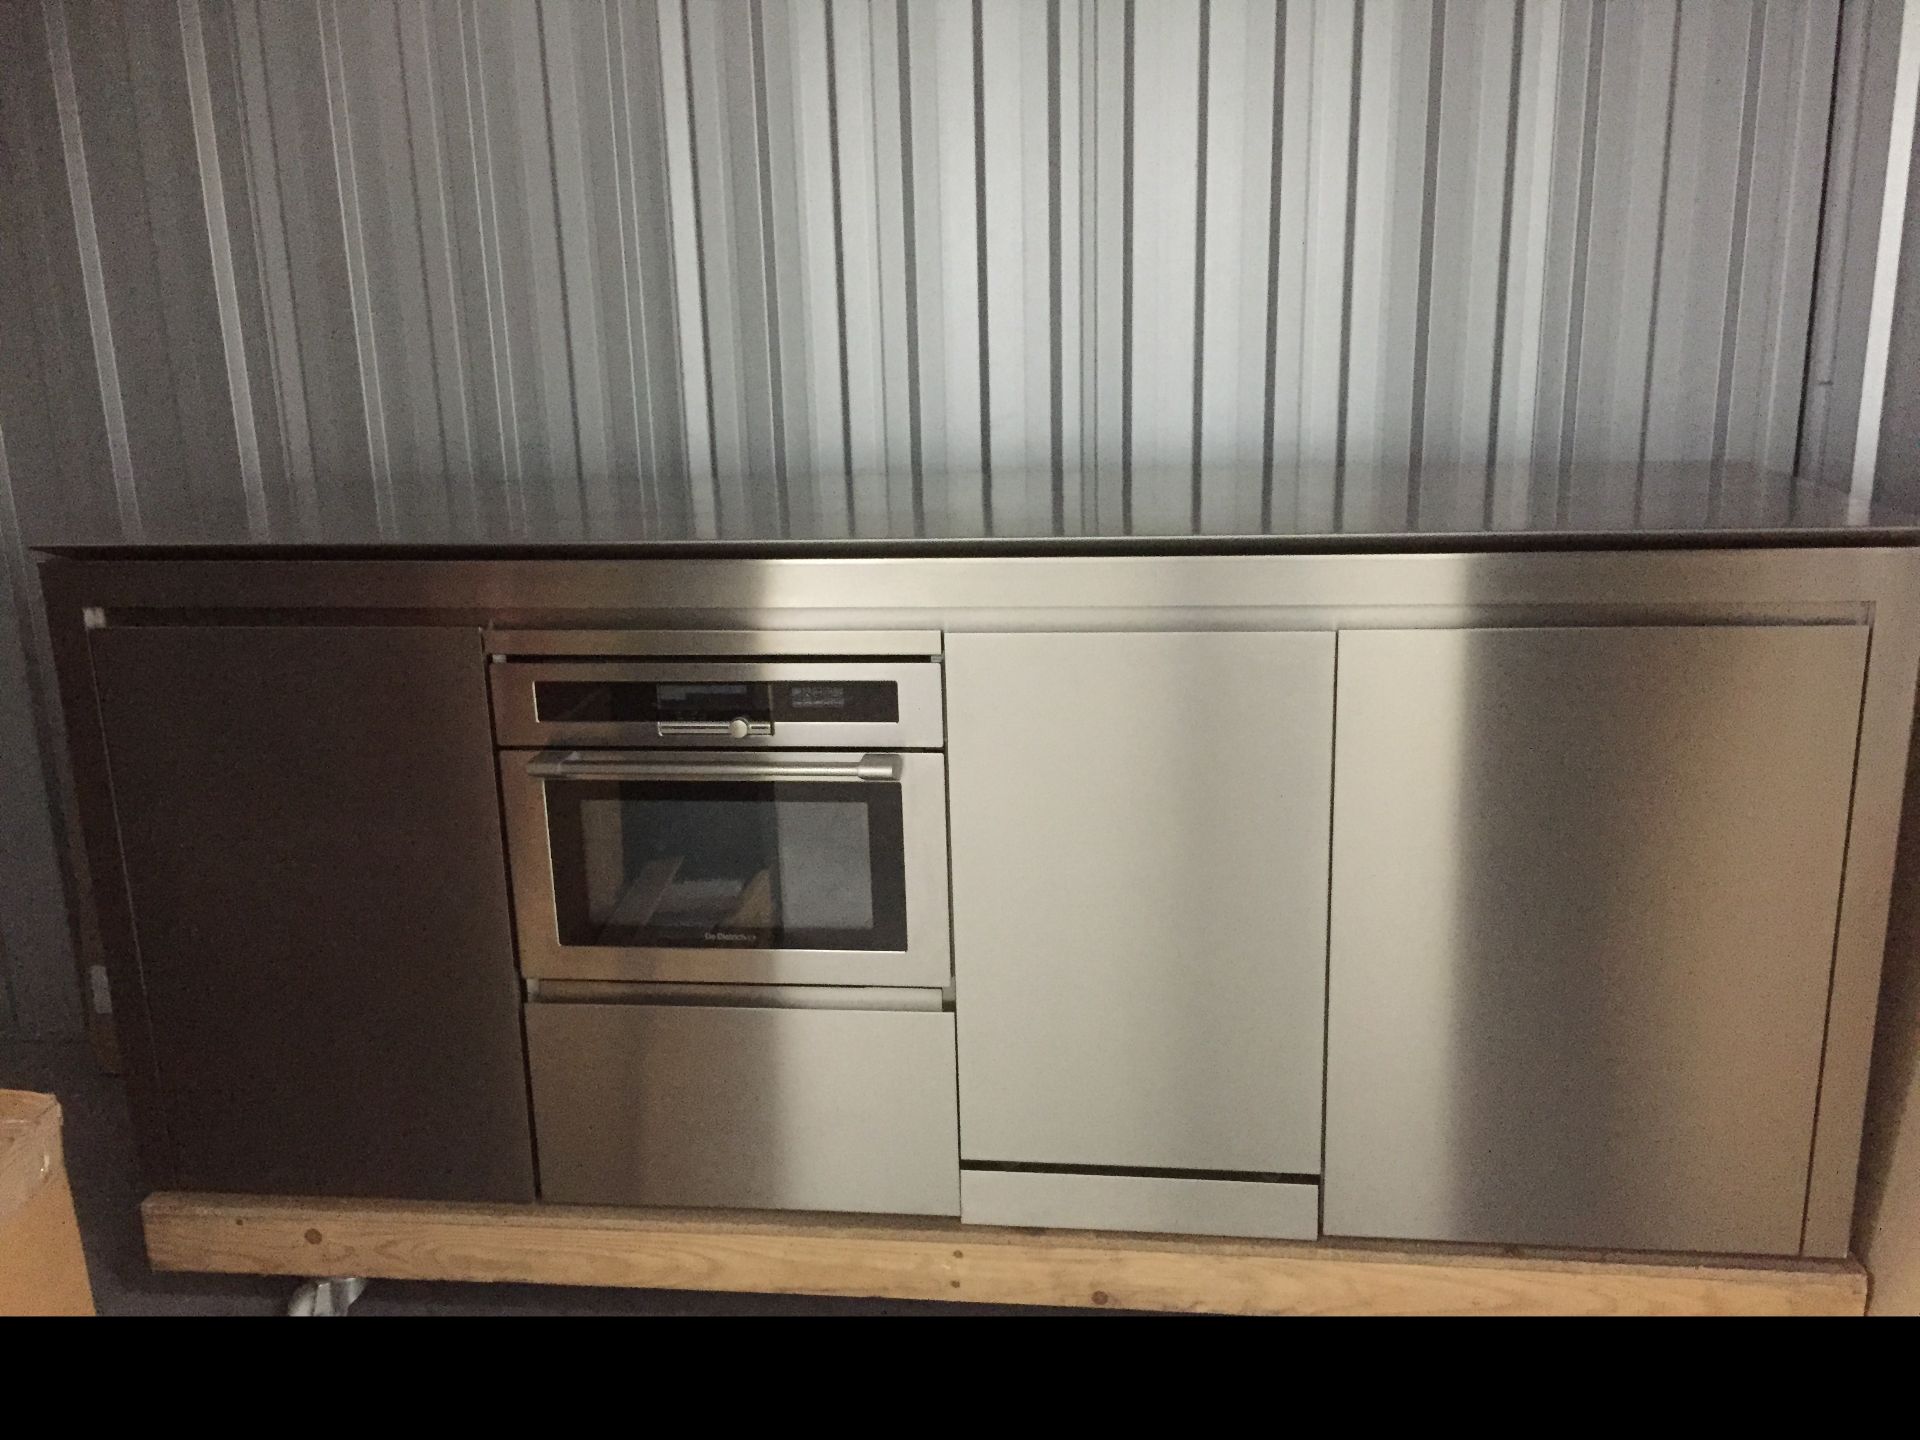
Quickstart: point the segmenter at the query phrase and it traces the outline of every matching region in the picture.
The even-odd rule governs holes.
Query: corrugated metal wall
[[[1303,525],[1617,520],[1581,466],[1628,466],[1645,479],[1625,503],[1678,519],[1708,504],[1705,482],[1675,482],[1676,460],[1791,468],[1797,452],[1839,39],[1867,8],[1820,0],[231,0],[0,0],[0,442],[10,463],[8,564],[30,652],[43,644],[19,546],[63,540],[467,540],[1242,531]],[[1438,465],[1485,476],[1465,491],[1420,483]]]
[[[1476,518],[1420,511],[1421,465],[1491,467],[1487,505],[1521,504],[1528,472],[1699,459],[1791,467],[1796,443],[1839,7],[1826,3],[1296,0],[861,0],[465,3],[46,0],[42,14],[65,164],[105,421],[104,450],[58,468],[14,467],[30,532],[154,539],[543,538],[1241,530],[1408,512],[1438,525]],[[1339,469],[1345,495],[1298,479]]]

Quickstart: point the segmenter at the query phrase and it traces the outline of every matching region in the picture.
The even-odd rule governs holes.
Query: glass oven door
[[[545,751],[502,755],[523,968],[530,977],[856,985],[945,985],[949,971],[944,854],[944,767],[939,755],[834,753],[722,754]]]

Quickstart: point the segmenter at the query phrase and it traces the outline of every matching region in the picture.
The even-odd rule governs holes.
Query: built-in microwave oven
[[[533,981],[563,980],[942,988],[951,978],[941,666],[925,658],[517,658],[509,654],[490,668],[522,970]]]

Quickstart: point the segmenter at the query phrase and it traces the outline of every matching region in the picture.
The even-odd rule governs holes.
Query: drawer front
[[[1310,1240],[1318,1237],[1319,1187],[1305,1183],[968,1169],[962,1179],[962,1219],[969,1224]]]
[[[553,1202],[952,1215],[960,1212],[954,1024],[948,1013],[625,1004],[532,1004],[526,1010],[542,1197]]]

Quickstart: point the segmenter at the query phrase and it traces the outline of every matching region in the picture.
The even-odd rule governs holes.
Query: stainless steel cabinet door
[[[1165,633],[1153,634],[961,634],[948,637],[948,712],[963,1160],[1313,1175],[1319,1173],[1334,640],[1329,633]]]
[[[149,1178],[168,1187],[284,1194],[507,1202],[533,1199],[533,1160],[515,966],[480,632],[470,627],[112,626],[89,633],[142,989],[115,997],[150,1023],[159,1112],[138,1117],[165,1138],[170,1171]]]
[[[1799,1249],[1867,636],[1861,627],[1567,629],[1343,633],[1340,639],[1324,1229],[1336,1235],[1782,1254]]]

